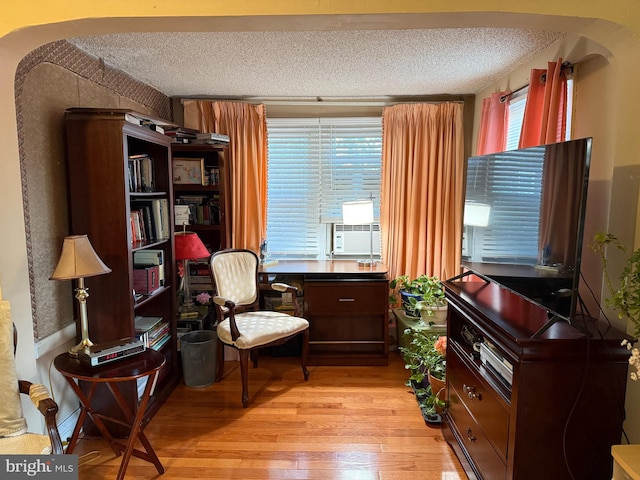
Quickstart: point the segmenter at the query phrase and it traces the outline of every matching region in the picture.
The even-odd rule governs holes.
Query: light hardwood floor
[[[250,407],[243,410],[240,399],[240,378],[237,362],[227,362],[224,380],[208,387],[197,389],[179,386],[144,430],[165,468],[164,475],[159,475],[153,465],[134,457],[129,465],[125,479],[223,479],[402,480],[467,479],[453,452],[445,442],[440,429],[425,426],[414,396],[404,384],[407,374],[398,353],[391,353],[389,367],[331,367],[311,366],[309,382],[304,382],[298,358],[262,357],[258,369],[250,368]],[[121,462],[102,439],[81,439],[75,452],[81,455],[79,473],[80,480],[114,479]]]

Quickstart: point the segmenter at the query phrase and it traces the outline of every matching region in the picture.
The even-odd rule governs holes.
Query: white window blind
[[[536,263],[538,255],[538,243],[540,223],[539,213],[541,198],[542,171],[544,155],[544,147],[536,147],[519,152],[519,160],[509,151],[492,155],[493,161],[488,161],[489,156],[471,157],[468,162],[467,181],[467,200],[476,203],[491,205],[491,224],[484,231],[483,250],[479,253],[483,261],[490,262],[497,259],[510,261],[514,263]],[[531,162],[524,168],[522,160],[523,152],[530,156]]]
[[[374,197],[375,219],[379,219],[380,179],[382,135],[381,118],[359,118],[268,119],[268,193],[267,216],[267,243],[269,254],[278,257],[288,256],[313,257],[325,254],[327,238],[325,224],[342,222],[342,202]]]
[[[518,148],[519,141],[523,123],[524,112],[528,93],[528,86],[508,97],[507,114],[507,130],[505,150],[512,150]]]

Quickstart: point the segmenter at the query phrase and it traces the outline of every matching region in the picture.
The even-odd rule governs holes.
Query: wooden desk
[[[156,383],[158,373],[166,361],[164,355],[154,350],[149,349],[140,354],[95,367],[89,367],[67,353],[59,354],[54,361],[55,368],[62,374],[81,402],[81,411],[66,452],[72,454],[84,421],[87,415],[108,441],[116,456],[124,453],[116,480],[123,480],[129,462],[132,455],[153,463],[159,473],[164,473],[164,469],[158,457],[143,432],[144,417],[147,405]],[[126,444],[116,441],[104,424],[103,420],[123,424],[120,420],[95,412],[92,408],[91,404],[99,384],[105,384],[113,396],[125,417],[129,422],[130,432]],[[146,384],[135,414],[117,386],[123,382],[135,381],[145,378]],[[78,379],[89,383],[90,387],[88,393],[84,393],[76,382]],[[136,440],[140,441],[145,450],[144,452],[134,448]]]
[[[373,266],[360,266],[355,260],[280,260],[277,264],[258,267],[261,274],[282,274],[305,275],[336,276],[340,278],[365,278],[369,276],[386,276],[388,272],[388,268],[385,264],[377,263]]]
[[[303,292],[303,316],[310,322],[309,365],[386,365],[388,361],[388,266],[378,263],[373,266],[360,266],[355,260],[309,261],[284,260],[274,265],[260,267],[261,282],[268,283],[277,278],[286,281],[297,281],[301,283]]]

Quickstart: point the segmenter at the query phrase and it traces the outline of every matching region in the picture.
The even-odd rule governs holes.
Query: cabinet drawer
[[[307,314],[312,316],[317,314],[322,315],[333,314],[337,315],[348,314],[385,314],[388,300],[388,282],[353,282],[344,281],[320,283],[305,282],[305,298]]]
[[[480,472],[483,478],[487,480],[502,479],[506,479],[506,465],[504,461],[494,448],[489,440],[468,411],[463,401],[456,391],[450,389],[447,414],[450,419],[452,429],[456,430],[456,435],[464,448],[472,459],[475,466]]]
[[[447,378],[452,398],[454,393],[464,405],[471,415],[480,426],[485,434],[504,460],[506,460],[509,425],[509,413],[496,397],[496,392],[471,370],[465,364],[461,358],[451,349],[447,359]]]

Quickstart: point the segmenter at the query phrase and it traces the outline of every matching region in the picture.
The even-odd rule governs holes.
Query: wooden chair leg
[[[247,408],[249,403],[248,386],[248,367],[250,356],[251,350],[239,350],[240,362],[241,375],[242,385],[242,400],[243,408]]]
[[[224,349],[225,345],[219,338],[217,341],[217,351],[216,353],[217,357],[217,361],[215,381],[218,382],[222,380],[224,369]]]
[[[301,364],[304,377],[304,380],[307,381],[309,377],[309,372],[306,365],[308,352],[309,348],[309,329],[306,329],[303,333],[303,338],[301,356]]]

